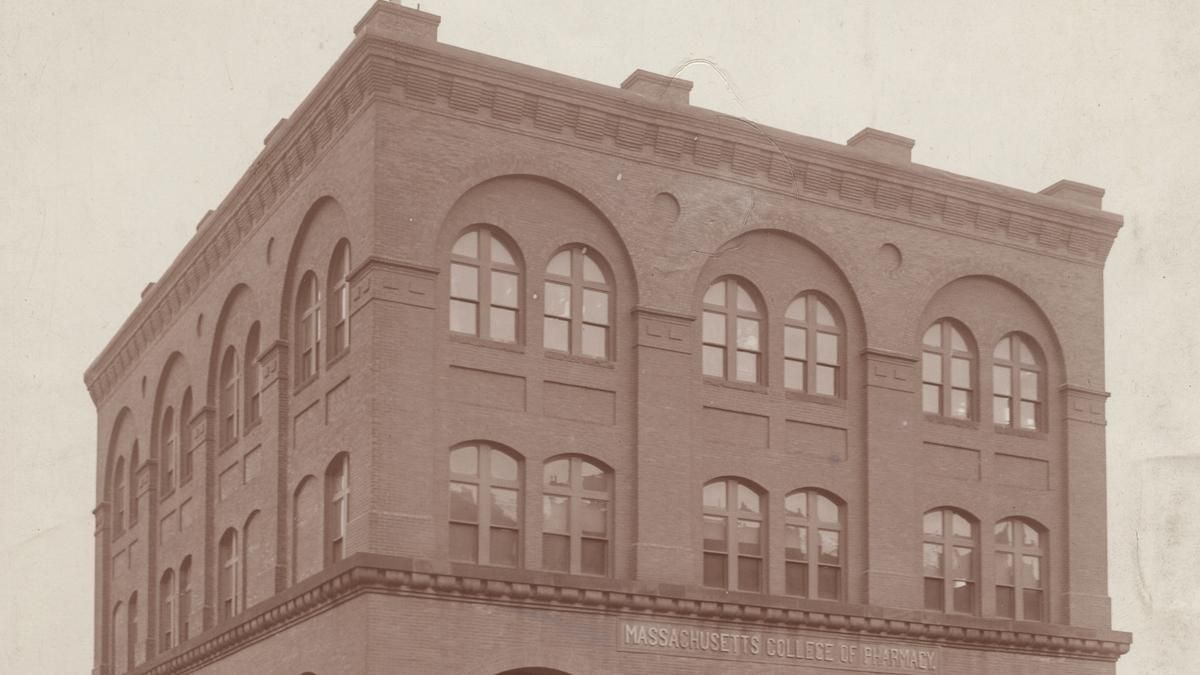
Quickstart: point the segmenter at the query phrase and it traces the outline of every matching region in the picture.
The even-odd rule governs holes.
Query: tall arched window
[[[1048,614],[1045,601],[1044,568],[1046,545],[1044,533],[1031,523],[1019,518],[1010,518],[998,522],[994,529],[995,542],[996,611],[999,616],[1021,620],[1044,621]]]
[[[177,610],[178,614],[177,630],[179,643],[185,642],[189,637],[191,606],[191,595],[192,591],[190,583],[191,573],[191,557],[184,557],[179,569]]]
[[[842,594],[844,559],[843,542],[844,520],[841,504],[817,490],[798,490],[785,497],[785,591],[789,594],[824,599],[840,599]]]
[[[186,483],[191,480],[193,469],[193,454],[194,450],[191,437],[189,433],[192,407],[192,393],[190,388],[185,391],[180,410],[178,424],[180,429],[179,434],[181,449],[180,484]]]
[[[163,574],[160,580],[159,591],[159,609],[158,613],[159,625],[159,651],[164,652],[175,646],[177,634],[175,626],[176,618],[175,610],[176,598],[175,578],[173,570],[168,568]]]
[[[349,494],[349,459],[347,454],[343,453],[335,457],[326,470],[325,527],[326,550],[325,557],[327,566],[344,558],[344,548],[348,522]]]
[[[113,473],[112,506],[113,512],[112,525],[113,537],[119,536],[124,532],[125,526],[126,492],[125,487],[125,457],[118,457]]]
[[[219,542],[218,579],[218,598],[219,618],[223,620],[235,615],[240,609],[240,590],[241,582],[240,578],[241,566],[237,530],[230,528],[224,532]]]
[[[705,586],[735,590],[758,592],[764,590],[764,520],[761,507],[762,495],[747,483],[735,478],[710,481],[703,487],[703,582]]]
[[[612,323],[611,286],[600,258],[586,246],[574,245],[560,251],[551,258],[546,270],[544,288],[544,345],[546,349],[603,359],[609,359],[612,353],[610,327]]]
[[[974,351],[967,339],[965,330],[952,321],[943,319],[930,326],[924,334],[922,360],[923,390],[923,410],[927,413],[962,419],[974,419]]]
[[[519,566],[521,464],[519,459],[505,450],[486,444],[472,444],[453,449],[450,453],[450,555],[452,559],[485,564],[513,567]]]
[[[761,326],[765,318],[759,303],[748,285],[734,278],[724,278],[712,284],[706,292],[703,299],[702,331],[703,345],[703,375],[753,383],[763,382]]]
[[[241,369],[236,350],[233,346],[229,346],[225,351],[221,367],[220,379],[221,385],[219,399],[220,437],[222,446],[230,445],[238,439],[239,429],[241,382]]]
[[[329,315],[328,360],[341,354],[349,348],[350,332],[349,320],[350,310],[350,294],[348,277],[351,267],[349,241],[343,240],[337,244],[331,261],[328,282]]]
[[[842,379],[843,348],[841,323],[828,302],[815,293],[810,292],[797,297],[788,307],[785,317],[785,388],[830,396],[840,396],[843,390]]]
[[[139,488],[137,475],[140,464],[139,444],[135,441],[131,450],[130,461],[128,469],[129,502],[128,524],[131,529],[138,522],[139,516]]]
[[[113,667],[114,673],[120,673],[128,668],[128,663],[122,660],[126,657],[123,643],[120,639],[123,607],[122,603],[118,601],[113,607],[111,621],[109,625],[109,656]]]
[[[476,227],[462,234],[452,248],[450,268],[450,329],[455,332],[473,335],[501,342],[518,342],[520,334],[519,321],[521,270],[510,246],[498,236],[498,231],[489,227]]]
[[[967,515],[955,509],[943,508],[927,512],[923,518],[924,607],[935,611],[972,614],[977,611],[976,591],[978,574],[976,557],[977,543],[975,524]]]
[[[178,428],[173,408],[168,406],[162,416],[160,435],[161,439],[160,444],[162,456],[162,479],[164,492],[169,492],[176,487],[179,444]]]
[[[993,414],[995,424],[1029,430],[1044,429],[1044,417],[1041,403],[1043,396],[1041,392],[1043,367],[1036,344],[1028,337],[1018,333],[1011,333],[999,341],[993,353]]]
[[[126,631],[127,635],[126,646],[127,650],[126,661],[130,669],[137,665],[138,659],[137,647],[139,634],[138,595],[136,591],[130,596],[127,607],[126,620]]]
[[[303,276],[298,288],[296,307],[296,321],[295,334],[297,342],[296,358],[298,379],[301,384],[315,377],[318,372],[319,353],[322,329],[321,324],[321,290],[315,273],[310,271]]]
[[[244,419],[245,429],[250,429],[261,421],[261,378],[258,360],[260,356],[260,327],[256,321],[248,332],[245,354],[244,378],[245,382],[245,412]]]
[[[585,457],[572,456],[553,459],[545,464],[543,486],[543,569],[579,574],[606,575],[609,568],[610,512],[612,476],[608,470]]]

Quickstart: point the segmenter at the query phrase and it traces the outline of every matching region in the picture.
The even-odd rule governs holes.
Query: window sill
[[[932,414],[930,413],[924,413],[925,421],[941,425],[949,426],[973,430],[978,430],[979,426],[978,422],[974,420],[955,418]]]
[[[525,345],[518,343],[501,342],[470,335],[451,332],[450,337],[452,342],[489,348],[512,353],[525,354]]]
[[[724,379],[711,376],[704,376],[704,381],[706,385],[731,389],[759,394],[768,394],[768,388],[764,385],[756,383],[741,382]]]
[[[788,400],[795,401],[800,401],[843,408],[847,407],[846,399],[835,396],[815,394],[794,390],[785,390],[785,395]]]
[[[222,455],[229,450],[234,447],[238,444],[239,438],[235,437],[235,438],[225,441],[221,445],[219,450],[218,455]]]
[[[341,349],[341,351],[335,354],[328,355],[326,361],[326,371],[330,370],[335,364],[343,360],[349,353],[349,347]]]
[[[176,492],[177,488],[174,487],[160,495],[160,502],[164,502],[173,496]]]
[[[245,426],[243,432],[242,437],[245,438],[250,436],[252,432],[256,431],[260,427],[262,423],[262,418],[260,417],[254,420]]]
[[[302,381],[297,382],[293,389],[293,395],[299,394],[301,392],[317,380],[319,376],[318,374],[314,374]]]
[[[1034,430],[1020,429],[1002,425],[995,425],[994,430],[998,434],[1023,438],[1032,440],[1041,441],[1047,440],[1048,436],[1047,432],[1040,430]]]
[[[545,356],[551,359],[608,369],[614,369],[615,365],[614,361],[550,350],[545,350]]]

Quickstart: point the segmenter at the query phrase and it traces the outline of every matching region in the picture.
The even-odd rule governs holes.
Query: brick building
[[[94,674],[118,673],[759,673],[1112,673],[1131,636],[1111,630],[1107,596],[1102,269],[1122,218],[1100,210],[1102,190],[1063,180],[1035,195],[911,163],[912,140],[868,128],[841,145],[739,122],[687,104],[691,83],[638,70],[614,89],[437,43],[437,16],[379,1],[358,24],[352,44],[292,116],[272,130],[259,157],[159,280],[85,375],[98,412]]]

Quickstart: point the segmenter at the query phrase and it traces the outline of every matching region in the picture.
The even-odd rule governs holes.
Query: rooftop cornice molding
[[[208,631],[133,671],[138,675],[161,675],[193,672],[270,635],[364,593],[474,601],[541,610],[603,613],[625,618],[721,621],[746,627],[816,631],[861,638],[893,638],[945,647],[1114,662],[1129,649],[1129,633],[1029,622],[949,616],[910,611],[742,593],[725,593],[691,589],[677,585],[653,585],[525,570],[504,570],[456,563],[448,573],[429,570],[429,562],[359,552],[334,567],[245,612],[230,623]]]
[[[84,375],[93,402],[100,404],[138,361],[140,356],[178,317],[247,236],[263,222],[354,116],[376,97],[449,115],[471,123],[492,125],[601,152],[748,185],[816,203],[1095,266],[1102,266],[1122,221],[1120,216],[1052,197],[1027,192],[918,165],[873,160],[856,149],[771,128],[692,106],[657,103],[646,96],[438,43],[421,45],[360,33],[286,123],[273,130],[263,151],[158,281],[152,287]]]

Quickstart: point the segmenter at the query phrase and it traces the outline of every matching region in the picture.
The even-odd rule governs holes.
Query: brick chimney
[[[1101,208],[1105,189],[1069,180],[1061,180],[1038,192],[1041,194],[1097,209]]]
[[[441,20],[439,16],[408,7],[386,0],[377,0],[354,28],[355,35],[373,35],[393,40],[417,43],[437,43],[437,30]]]
[[[846,146],[860,151],[875,160],[892,163],[903,164],[911,163],[911,151],[916,141],[912,139],[868,127],[860,131],[847,141]]]
[[[665,76],[640,69],[637,69],[621,83],[621,88],[653,100],[684,105],[688,104],[693,82],[679,78]]]

